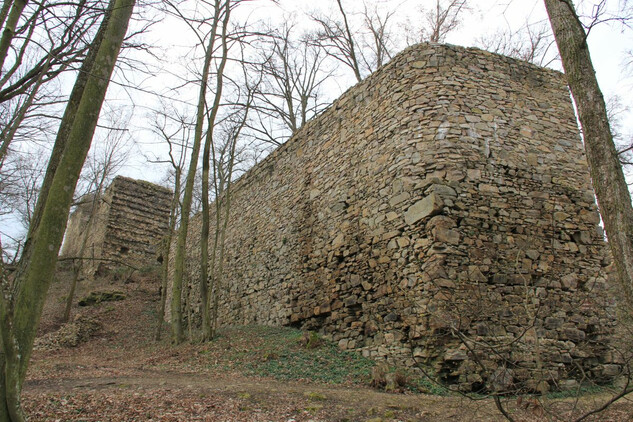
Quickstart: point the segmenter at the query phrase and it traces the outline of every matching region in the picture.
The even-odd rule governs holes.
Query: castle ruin
[[[82,270],[86,276],[123,266],[127,266],[138,269],[156,264],[159,253],[160,241],[167,234],[172,194],[170,190],[154,184],[121,176],[117,176],[101,198],[85,197],[76,207],[69,220],[62,250],[62,257],[84,258]],[[85,241],[83,255],[81,250]]]
[[[613,325],[605,271],[610,259],[603,237],[579,132],[564,74],[473,48],[427,44],[411,47],[336,100],[327,111],[306,124],[296,135],[233,184],[219,312],[219,324],[289,325],[320,331],[344,349],[355,349],[370,357],[412,366],[425,365],[436,377],[465,389],[476,389],[497,379],[520,383],[537,390],[575,382],[584,373],[595,378],[612,376],[616,366],[605,347]],[[190,280],[197,277],[200,218],[193,220],[188,245]],[[486,374],[478,362],[493,370]]]

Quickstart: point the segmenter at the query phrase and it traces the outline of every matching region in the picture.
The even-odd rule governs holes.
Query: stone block
[[[407,200],[410,196],[410,194],[406,192],[403,192],[393,197],[389,200],[389,205],[393,207],[394,207],[403,202]]]
[[[433,232],[434,238],[437,242],[447,243],[455,245],[459,244],[461,237],[460,233],[458,231],[449,229],[440,228],[436,228]]]
[[[445,199],[448,198],[453,198],[457,196],[457,192],[451,187],[447,185],[443,184],[439,184],[435,183],[426,188],[425,193],[428,194],[434,193]]]
[[[447,361],[462,361],[468,359],[468,354],[466,350],[459,348],[455,349],[447,349],[444,354],[444,360]]]
[[[421,220],[427,217],[439,214],[443,210],[444,203],[440,197],[436,193],[432,193],[421,200],[418,201],[408,208],[404,215],[405,221],[408,225],[412,225]]]
[[[577,343],[585,340],[586,336],[585,332],[581,330],[573,328],[565,328],[563,331],[565,338]]]
[[[544,323],[545,328],[550,329],[556,329],[561,328],[564,322],[564,319],[555,317],[546,317]]]

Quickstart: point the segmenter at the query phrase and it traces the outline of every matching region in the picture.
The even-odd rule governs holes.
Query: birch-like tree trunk
[[[587,34],[578,16],[571,0],[545,0],[545,4],[560,53],[570,89],[574,98],[583,132],[585,148],[594,188],[618,274],[619,282],[629,308],[633,305],[633,211],[630,195],[617,154],[609,124],[605,102],[597,81],[587,45]]]
[[[97,49],[91,71],[85,81],[75,113],[63,116],[70,123],[64,150],[58,167],[53,176],[46,200],[42,207],[41,220],[32,241],[29,259],[21,263],[24,270],[11,280],[2,273],[2,293],[0,297],[0,335],[2,342],[0,357],[0,422],[8,421],[13,422],[25,420],[20,401],[20,395],[45,299],[54,273],[60,246],[62,241],[75,188],[90,146],[107,89],[135,4],[135,0],[110,0],[114,6],[109,20],[104,20],[103,40],[93,47]]]

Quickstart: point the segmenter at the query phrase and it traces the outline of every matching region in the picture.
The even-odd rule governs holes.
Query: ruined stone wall
[[[89,236],[92,229],[92,224],[91,217],[95,199],[93,195],[84,195],[78,202],[69,218],[62,248],[61,255],[67,257],[76,257],[80,256],[82,240],[85,236]],[[87,229],[90,225],[91,229]]]
[[[579,133],[563,74],[476,49],[437,45],[418,45],[408,49],[334,102],[332,106],[234,184],[220,310],[220,324],[294,325],[321,331],[344,348],[361,350],[365,355],[411,365],[425,364],[443,380],[476,390],[495,377],[519,382],[556,384],[572,380],[576,362],[594,377],[612,370],[604,345],[611,328],[603,268],[608,262]],[[190,278],[196,280],[200,220],[194,218],[189,241]],[[486,374],[472,359],[476,353],[493,371]],[[499,345],[495,353],[480,347],[483,343]]]
[[[155,264],[158,256],[158,249],[161,239],[167,234],[172,192],[166,188],[144,181],[117,176],[101,198],[97,199],[96,213],[91,219],[92,201],[85,201],[70,217],[62,255],[71,256],[78,256],[84,236],[89,236],[83,257],[94,258],[83,262],[86,273],[93,274],[97,271],[115,268],[125,264],[138,268]]]

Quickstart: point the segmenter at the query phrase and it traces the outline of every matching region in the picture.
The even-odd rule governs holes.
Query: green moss
[[[222,329],[213,346],[226,349],[220,361],[215,361],[210,365],[217,366],[226,365],[241,371],[247,375],[264,376],[282,380],[309,380],[335,384],[346,383],[368,384],[374,362],[354,352],[340,350],[336,345],[313,334],[305,334],[300,330],[283,327],[246,326]],[[249,347],[241,347],[234,344],[237,338],[249,339]],[[306,347],[306,336],[311,347]]]
[[[104,291],[100,292],[92,292],[87,296],[83,298],[78,302],[79,306],[89,306],[101,303],[102,302],[115,301],[124,300],[126,297],[124,293],[119,291]]]
[[[547,393],[546,397],[550,399],[560,399],[571,398],[594,394],[599,394],[610,390],[609,386],[590,385],[586,385],[578,389],[576,388],[571,389],[564,391],[558,391]]]
[[[308,400],[313,401],[325,401],[327,398],[327,396],[321,393],[317,392],[308,392],[304,393],[304,395]]]

